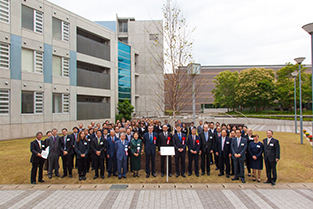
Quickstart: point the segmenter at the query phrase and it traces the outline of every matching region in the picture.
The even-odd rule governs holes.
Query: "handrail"
[[[248,120],[249,124],[251,124],[251,123],[247,117],[242,113],[238,111],[235,110],[235,112],[236,112],[242,115]]]

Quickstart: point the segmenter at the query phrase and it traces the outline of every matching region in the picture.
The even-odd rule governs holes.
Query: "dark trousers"
[[[193,154],[189,152],[188,153],[189,157],[188,168],[189,173],[192,173],[192,161],[195,161],[194,166],[195,164],[195,174],[199,174],[199,153],[195,154]]]
[[[131,159],[132,154],[130,150],[128,150],[127,163],[127,167],[126,172],[128,172],[130,170],[132,173],[132,165],[131,167],[132,163],[132,157]]]
[[[234,166],[235,178],[239,178],[243,179],[242,178],[244,179],[244,160],[234,159],[233,158]]]
[[[41,163],[32,163],[31,176],[31,183],[34,182],[36,182],[37,169],[39,166],[38,181],[41,181],[43,177],[43,162],[39,162]]]
[[[108,170],[108,166],[109,158],[108,160],[107,155],[105,151],[105,156],[106,166],[107,172]]]
[[[184,174],[185,172],[185,158],[186,152],[176,152],[175,155],[175,159],[176,173],[179,174]],[[181,162],[181,171],[179,168],[179,158]]]
[[[212,157],[211,153],[206,153],[202,152],[201,155],[201,167],[202,173],[205,173],[205,166],[207,170],[207,173],[210,173],[210,169],[211,155]]]
[[[59,172],[59,155],[56,153],[50,153],[48,158],[49,164],[49,168],[48,173],[51,174],[52,174],[54,168],[55,170],[55,174],[58,174]]]
[[[220,163],[219,165],[220,173],[223,174],[225,169],[225,165],[226,167],[226,174],[228,174],[229,176],[230,172],[230,163],[229,159],[230,160],[228,156],[226,157],[227,158],[223,157],[223,151],[222,151],[220,156],[219,157],[219,163]]]
[[[88,172],[89,172],[92,159],[92,156],[91,155],[93,154],[89,153],[87,155],[87,167],[86,168]]]
[[[117,161],[115,153],[113,156],[108,158],[108,173],[111,174],[113,173],[115,175],[117,171]]]
[[[95,176],[99,176],[99,168],[100,170],[100,176],[104,176],[104,158],[97,156],[93,156],[93,163],[95,170]]]
[[[234,174],[235,173],[234,170],[234,164],[232,156],[231,159],[231,173]]]
[[[165,174],[165,166],[166,156],[161,156],[161,173],[164,174]],[[169,174],[172,173],[172,163],[171,156],[168,156],[168,162]]]
[[[248,151],[246,154],[246,162],[247,172],[250,173],[251,173],[251,161],[252,157],[249,153]]]
[[[117,161],[118,177],[122,177],[120,176],[126,177],[127,163],[127,156],[126,159],[122,158],[122,160],[117,160]],[[122,173],[121,169],[122,170],[123,167],[123,173]]]
[[[218,167],[219,169],[219,158],[220,157],[216,156],[216,152],[214,152],[214,161],[217,169]]]
[[[266,172],[268,181],[272,182],[276,182],[277,178],[277,172],[276,168],[277,162],[275,161],[271,161],[265,160]]]
[[[44,170],[47,170],[48,172],[49,167],[48,163],[48,159],[45,159],[44,166]]]
[[[151,168],[152,174],[155,174],[155,155],[149,154],[151,155],[146,154],[146,172],[149,176],[150,172],[150,158],[151,160]]]
[[[83,177],[86,176],[87,164],[87,157],[85,157],[83,158],[77,159],[78,172],[79,176],[79,177]]]
[[[76,157],[76,153],[74,148],[74,155],[72,155],[72,168],[76,168],[77,167],[77,157]],[[75,161],[74,161],[74,157],[75,157]],[[74,163],[74,162],[76,162]]]
[[[63,174],[66,175],[67,175],[67,170],[71,176],[72,174],[72,155],[63,155],[62,158],[63,170]]]

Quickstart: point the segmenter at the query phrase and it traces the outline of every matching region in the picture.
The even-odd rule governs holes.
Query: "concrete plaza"
[[[206,184],[135,184],[121,185],[101,184],[95,185],[91,184],[71,185],[60,184],[56,185],[43,184],[31,185],[27,184],[21,185],[0,185],[0,208],[150,208],[217,208],[308,208],[312,208],[313,200],[313,183],[304,183],[278,184],[274,186],[261,183],[257,184]]]

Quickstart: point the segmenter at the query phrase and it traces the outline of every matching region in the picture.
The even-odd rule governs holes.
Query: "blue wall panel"
[[[69,72],[70,80],[70,85],[72,86],[76,86],[77,84],[77,53],[73,51],[70,51],[70,74]]]
[[[20,36],[12,35],[11,33],[11,40],[10,59],[10,63],[11,75],[11,79],[14,79],[21,80],[21,41],[22,43],[21,38]]]
[[[43,70],[44,78],[44,82],[47,83],[52,83],[52,46],[47,44],[44,44],[44,72]]]

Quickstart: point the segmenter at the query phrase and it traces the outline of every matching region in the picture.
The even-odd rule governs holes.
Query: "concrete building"
[[[143,104],[149,100],[145,94],[141,96],[135,85],[141,76],[140,63],[144,64],[148,59],[139,58],[140,51],[131,45],[134,41],[129,36],[129,45],[120,41],[118,33],[44,0],[0,0],[1,7],[0,12],[0,122],[0,140],[34,136],[35,132],[40,131],[45,132],[55,127],[60,131],[63,127],[70,129],[80,123],[86,125],[93,121],[102,123],[106,120],[115,121],[117,101],[129,98],[137,111],[149,104]],[[129,22],[130,35],[133,28]],[[149,33],[142,35],[149,37]],[[145,55],[144,49],[141,55]],[[141,49],[139,43],[137,48]]]

